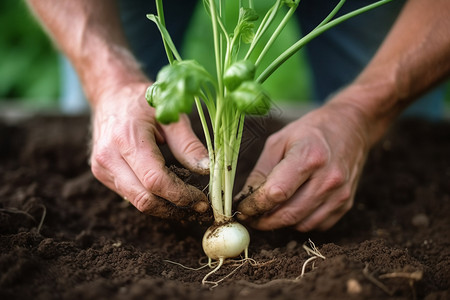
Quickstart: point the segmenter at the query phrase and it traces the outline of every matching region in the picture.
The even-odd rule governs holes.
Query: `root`
[[[397,272],[389,273],[382,275],[379,276],[380,279],[389,278],[403,278],[408,279],[413,282],[421,280],[423,277],[423,272],[421,271],[416,271],[411,273],[403,272]]]
[[[399,278],[409,279],[409,284],[412,293],[413,299],[416,299],[416,293],[414,287],[414,282],[419,281],[423,278],[423,271],[416,271],[411,273],[405,272],[395,272],[384,274],[379,276],[380,279]],[[381,289],[387,294],[391,296],[394,295],[394,291],[390,289],[383,283],[372,275],[369,271],[369,267],[367,262],[364,269],[363,268],[363,273],[366,278],[375,285]]]
[[[15,214],[19,214],[25,216],[31,220],[35,223],[37,223],[36,219],[29,213],[26,211],[20,210],[16,208],[2,208],[1,207],[0,212],[5,212]],[[45,219],[46,215],[46,208],[44,205],[40,204],[38,206],[42,208],[43,211],[42,214],[41,218],[37,227],[36,228],[37,233],[39,234],[40,230],[42,229],[43,223]]]
[[[199,258],[200,267],[194,268],[186,266],[180,263],[169,260],[163,260],[164,262],[176,265],[185,269],[193,271],[198,271],[203,269],[209,266],[212,270],[206,274],[202,280],[202,285],[210,284],[210,290],[216,287],[223,281],[235,273],[243,266],[248,263],[253,267],[261,267],[272,263],[276,261],[276,259],[273,259],[266,262],[260,263],[253,259],[248,257],[241,259],[220,259],[217,261],[212,261],[209,257],[207,262],[204,261],[205,257]],[[209,277],[217,272],[223,265],[229,265],[234,268],[233,270],[218,280],[214,281],[208,280]],[[244,254],[247,256],[247,252]]]
[[[203,285],[208,284],[213,284],[213,286],[209,288],[211,289],[215,287],[219,285],[217,284],[222,281],[227,277],[233,273],[235,271],[233,271],[225,277],[220,280],[215,282],[213,281],[209,281],[207,280],[210,276],[218,271],[222,266],[224,262],[224,258],[220,258],[218,263],[216,267],[213,270],[206,274],[202,280],[202,283]],[[209,264],[210,266],[210,263]]]
[[[20,214],[25,216],[32,220],[34,222],[36,222],[36,219],[31,215],[28,212],[20,210],[16,208],[0,208],[0,212],[5,212],[15,214]]]
[[[324,260],[327,259],[322,255],[313,242],[309,239],[308,241],[310,246],[306,246],[306,242],[303,246],[304,249],[311,257],[304,262],[301,273],[298,277],[295,278],[296,280],[302,278],[305,274],[307,265],[311,262],[312,262],[318,258],[320,258]],[[311,270],[312,268],[312,271],[315,267],[313,262]]]
[[[45,206],[44,205],[40,205],[40,206],[43,210],[43,211],[40,222],[39,223],[37,227],[37,233],[39,234],[40,231],[43,225],[44,219],[45,221],[46,213],[47,211]]]
[[[175,262],[170,260],[162,260],[165,262],[173,264],[181,267],[188,270],[197,271],[203,269],[208,266],[208,264],[204,264],[197,268],[194,268],[186,266],[180,263]]]
[[[222,258],[217,261],[212,261],[209,257],[205,263],[205,257],[200,258],[199,261],[200,267],[196,268],[188,267],[176,262],[169,260],[164,260],[164,261],[181,267],[188,270],[197,271],[201,270],[208,266],[213,269],[205,275],[202,280],[203,285],[209,284],[211,289],[215,288],[223,281],[235,273],[243,266],[248,263],[253,267],[262,267],[277,261],[275,258],[262,263],[248,257],[248,249],[246,249],[244,253],[244,258],[240,259],[228,259],[226,260]],[[307,254],[311,256],[304,263],[302,267],[301,274],[297,277],[293,279],[277,279],[261,284],[256,284],[242,280],[238,282],[254,288],[262,288],[282,283],[294,283],[299,282],[301,278],[305,275],[307,266],[317,258],[326,259],[311,240],[308,239],[309,245],[304,244],[303,247]],[[208,280],[211,276],[218,272],[220,268],[228,264],[235,269],[216,281]],[[312,270],[315,268],[314,263],[312,263]]]
[[[387,286],[373,276],[369,271],[369,266],[366,262],[365,268],[363,269],[363,273],[366,278],[371,282],[382,290],[387,294],[390,296],[393,296],[394,292],[390,290]]]
[[[378,277],[382,279],[385,278],[404,278],[409,280],[409,285],[411,289],[412,295],[413,300],[417,299],[416,290],[415,292],[414,284],[416,281],[420,281],[423,277],[423,271],[416,271],[411,273],[403,272],[397,272],[389,273],[382,275]]]
[[[326,257],[320,253],[320,252],[313,242],[309,238],[309,246],[304,243],[303,248],[311,257],[306,260],[303,264],[302,269],[300,275],[293,279],[284,278],[272,280],[265,283],[259,284],[253,283],[243,280],[239,281],[239,283],[243,284],[252,288],[264,288],[272,286],[279,284],[288,283],[298,283],[305,274],[307,265],[317,259],[320,258],[324,260]],[[274,259],[267,262],[263,264],[263,265],[274,262],[276,260]],[[314,269],[314,263],[312,263],[312,269]],[[259,266],[262,266],[260,263]]]
[[[246,257],[246,258],[238,260],[229,260],[219,259],[218,264],[212,271],[205,275],[205,276],[202,281],[202,285],[209,284],[213,284],[210,288],[210,290],[218,286],[218,284],[226,279],[232,275],[239,269],[247,263],[248,263],[252,266],[260,266],[261,264],[257,262],[253,259]],[[235,267],[232,271],[218,280],[216,281],[208,281],[207,278],[218,271],[225,263],[232,263],[231,267]]]

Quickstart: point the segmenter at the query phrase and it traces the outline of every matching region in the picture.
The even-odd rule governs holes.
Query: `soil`
[[[398,122],[387,135],[371,152],[358,189],[353,209],[334,227],[327,232],[299,233],[289,229],[266,232],[251,231],[250,257],[257,263],[229,263],[209,279],[216,281],[230,274],[214,288],[210,285],[202,286],[201,280],[210,269],[188,270],[175,263],[195,268],[205,262],[200,240],[208,224],[162,220],[142,214],[93,178],[88,165],[89,117],[46,116],[39,115],[18,123],[0,122],[0,299],[236,299],[428,299],[450,299],[450,123],[446,121],[434,123],[406,118]],[[239,164],[237,189],[241,187],[262,148],[266,136],[283,125],[275,118],[249,120]],[[303,265],[310,256],[303,247],[310,239],[325,258],[318,258],[306,265],[304,276],[300,277]],[[205,184],[205,179],[187,175],[185,179]],[[176,164],[175,160],[165,151],[168,165]]]

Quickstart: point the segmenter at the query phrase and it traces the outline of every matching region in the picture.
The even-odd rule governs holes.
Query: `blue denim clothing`
[[[406,0],[396,0],[364,14],[346,21],[316,38],[306,46],[306,54],[312,71],[313,81],[314,100],[319,104],[324,103],[332,94],[350,83],[361,71],[367,64],[376,51],[391,27],[403,6]],[[145,17],[146,13],[156,13],[154,1],[148,0],[118,0],[124,30],[132,50],[142,65],[144,72],[151,78],[155,78],[158,70],[168,63],[159,32],[154,24]],[[184,34],[189,24],[190,19],[197,4],[196,0],[177,1],[173,0],[164,0],[164,8],[168,29],[177,48],[181,46]],[[334,7],[340,1],[336,0],[302,0],[298,8],[297,13],[302,32],[306,33],[313,29]],[[440,119],[444,112],[444,88],[439,88],[426,95],[407,109],[404,115],[418,115],[430,119]],[[348,0],[340,11],[339,15],[374,2],[374,0]]]
[[[320,105],[335,92],[352,82],[354,78],[358,75],[371,59],[389,31],[400,12],[406,0],[397,0],[345,21],[334,28],[324,33],[309,43],[306,47],[306,52],[312,72],[314,87],[314,98]],[[440,120],[444,114],[444,86],[433,90],[412,104],[402,115],[407,116],[419,116],[433,120]],[[338,1],[320,0],[313,1],[302,1],[297,11],[301,28],[304,33],[308,33],[326,17],[327,13],[331,11]],[[341,15],[374,2],[373,0],[348,0],[344,5],[337,16]]]

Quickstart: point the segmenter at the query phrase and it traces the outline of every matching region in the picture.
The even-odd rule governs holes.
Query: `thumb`
[[[166,142],[177,160],[185,167],[194,172],[201,174],[209,174],[209,158],[208,153],[205,147],[192,130],[189,119],[186,114],[182,114],[179,121],[176,123],[161,126],[164,132]]]
[[[256,164],[253,169],[249,175],[243,188],[235,197],[234,200],[235,202],[239,202],[254,192],[260,187],[264,184],[268,176],[272,170],[282,158],[284,149],[283,145],[277,138],[275,143],[273,138],[269,138],[266,143],[260,156]]]

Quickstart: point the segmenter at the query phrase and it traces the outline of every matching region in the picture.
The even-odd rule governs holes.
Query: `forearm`
[[[104,90],[123,85],[129,82],[147,81],[146,77],[141,71],[139,65],[130,52],[121,26],[116,1],[106,0],[79,0],[75,1],[61,0],[28,0],[29,4],[57,45],[70,59],[79,75],[88,99],[94,108],[97,103],[99,96]]]
[[[362,113],[369,124],[367,125],[372,132],[371,143],[376,142],[402,110],[424,93],[445,79],[450,73],[450,20],[449,16],[450,6],[450,0],[437,0],[432,3],[427,0],[410,0],[405,6],[397,21],[372,60],[356,80],[332,101],[338,103],[342,102],[352,104]]]

